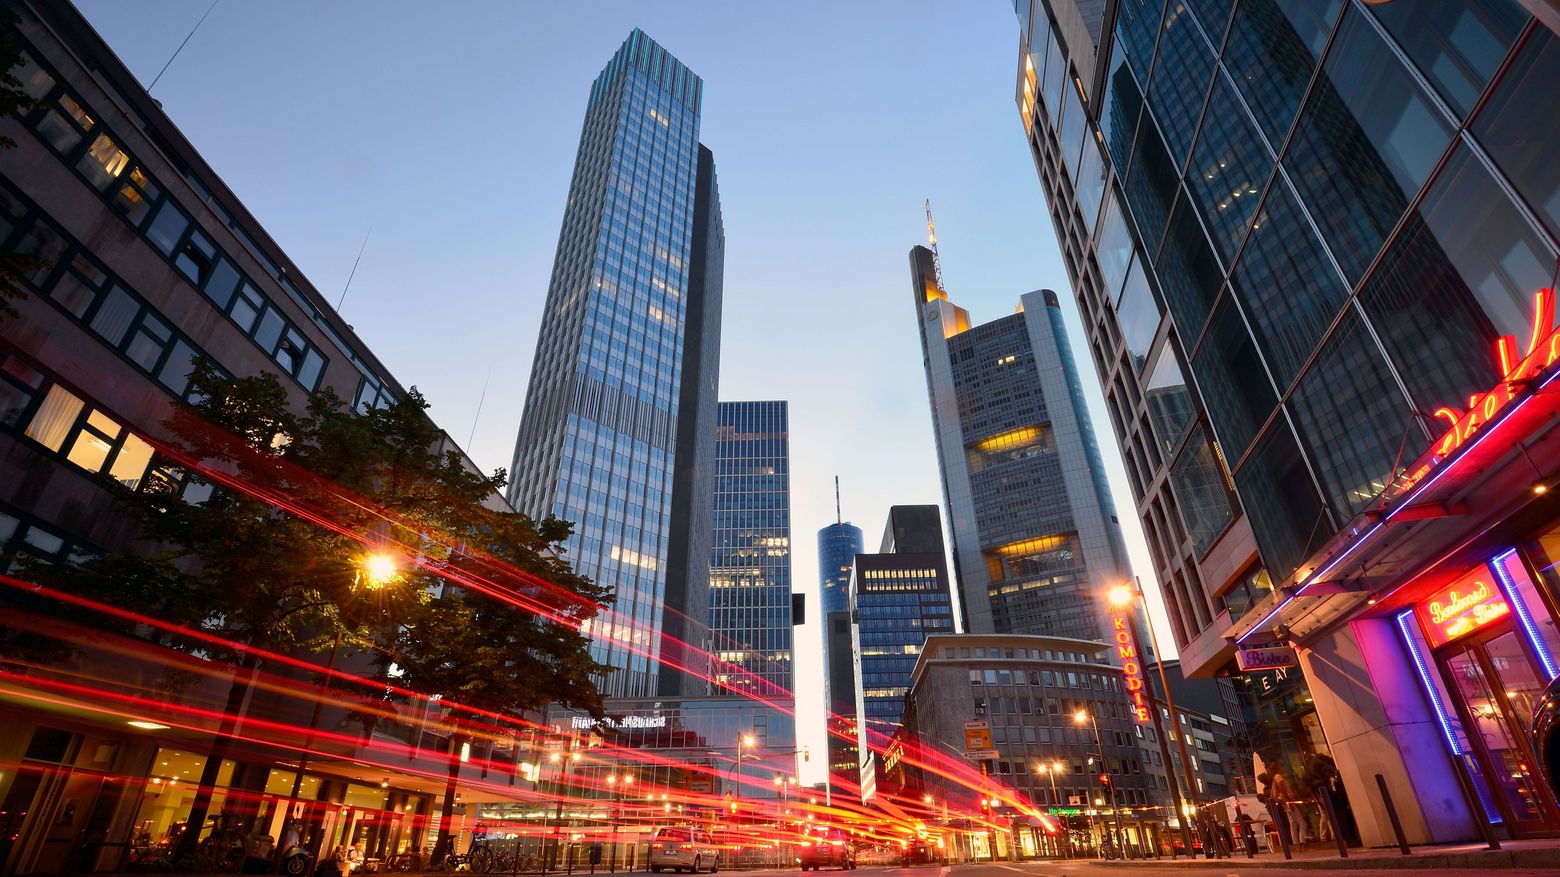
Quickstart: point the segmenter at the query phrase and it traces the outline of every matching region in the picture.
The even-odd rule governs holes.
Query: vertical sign
[[[1142,665],[1138,652],[1135,631],[1131,626],[1130,604],[1120,610],[1113,610],[1110,614],[1111,628],[1114,642],[1121,665],[1125,689],[1133,711],[1133,718],[1139,723],[1151,722],[1150,703],[1145,691]]]

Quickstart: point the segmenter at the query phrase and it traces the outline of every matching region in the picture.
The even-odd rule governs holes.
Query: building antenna
[[[148,95],[155,86],[201,25],[216,7],[221,0],[213,0],[211,5],[196,23],[189,33],[180,44],[157,75],[147,87]]]
[[[472,445],[479,420],[489,382],[491,377],[492,367],[490,364],[479,398],[479,402],[477,407],[468,441],[465,446],[466,454],[470,454]]]
[[[835,481],[836,504],[837,518],[837,524],[842,524],[842,518],[840,500],[839,476],[837,474],[834,479]]]
[[[361,246],[336,307],[337,312],[340,312],[346,296],[359,265],[363,254],[372,232],[373,224],[371,223],[370,227]]]
[[[946,292],[941,265],[931,207],[929,197],[925,202],[925,208],[929,240],[933,256],[933,263],[935,278],[938,288]]]

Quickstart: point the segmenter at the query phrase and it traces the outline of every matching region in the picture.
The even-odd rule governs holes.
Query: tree
[[[0,9],[0,118],[12,118],[29,111],[36,105],[31,96],[23,90],[21,81],[10,72],[22,65],[22,50],[14,28],[20,17],[11,9]],[[27,296],[23,280],[49,265],[36,256],[0,248],[0,318],[20,316],[9,302]],[[10,137],[0,136],[0,149],[12,149],[17,145]]]
[[[229,662],[235,669],[227,704],[193,802],[181,850],[191,854],[206,819],[220,764],[264,652],[351,650],[375,654],[383,669],[393,660],[409,670],[399,683],[501,715],[515,715],[552,700],[600,712],[600,696],[592,681],[605,669],[590,659],[579,626],[611,602],[611,594],[570,569],[558,555],[571,525],[551,518],[535,523],[523,515],[489,506],[505,482],[505,473],[474,473],[426,415],[427,404],[414,389],[398,403],[358,414],[329,390],[319,392],[299,414],[275,374],[228,380],[200,362],[192,375],[195,403],[181,403],[163,425],[170,434],[142,488],[122,497],[151,552],[114,554],[55,571],[61,586],[149,614],[195,633],[219,635],[224,646],[190,636],[171,635],[166,644]],[[365,588],[363,557],[374,549],[395,552],[403,558],[394,587]],[[480,584],[481,594],[451,581]]]

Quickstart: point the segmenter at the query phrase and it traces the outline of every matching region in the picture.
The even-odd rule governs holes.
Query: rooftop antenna
[[[840,499],[839,477],[837,474],[834,479],[835,481],[836,504],[837,518],[837,524],[841,524],[842,522]]]
[[[372,222],[361,245],[355,261],[337,304],[336,309],[339,314],[343,305],[351,284],[354,278],[367,244],[372,234],[373,225]]]
[[[466,453],[469,455],[479,420],[489,382],[491,377],[492,366],[490,365],[482,388],[468,441],[465,446]]]
[[[175,50],[163,67],[147,87],[148,95],[160,79],[207,18],[216,7],[221,0],[213,0],[211,5],[195,24],[191,30]]]
[[[931,207],[929,198],[925,202],[925,207],[929,240],[933,256],[933,262],[935,277],[938,288],[946,292],[941,265]]]

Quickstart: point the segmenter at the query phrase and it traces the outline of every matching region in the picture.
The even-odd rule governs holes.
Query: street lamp
[[[1124,854],[1120,833],[1120,817],[1114,789],[1114,782],[1110,781],[1110,773],[1097,723],[1097,718],[1093,712],[1080,708],[1073,715],[1074,722],[1082,726],[1086,723],[1093,729],[1102,771],[1102,782],[1106,787],[1108,797],[1112,812],[1112,832],[1117,849]]]
[[[1170,715],[1172,729],[1181,758],[1186,781],[1185,794],[1181,794],[1181,786],[1176,778],[1166,739],[1163,717],[1154,699],[1151,686],[1146,685],[1165,770],[1172,799],[1177,806],[1172,809],[1185,810],[1188,803],[1194,813],[1200,804],[1192,766],[1183,735],[1179,729],[1179,714],[1176,709],[1153,625],[1149,620],[1147,626],[1166,708]],[[1107,600],[1111,607],[1119,611],[1133,608],[1136,601],[1143,597],[1140,580],[1134,577],[1135,586],[1123,583],[1111,588],[1107,595]],[[1143,653],[1137,629],[1135,608],[1128,617],[1127,626],[1133,653],[1142,659]],[[1183,843],[1189,856],[1194,856],[1191,830],[1187,818],[1180,819]]]

